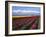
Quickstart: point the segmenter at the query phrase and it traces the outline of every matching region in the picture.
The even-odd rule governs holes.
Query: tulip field
[[[15,17],[13,18],[12,16],[12,30],[31,30],[32,28],[32,30],[36,29],[40,29],[40,16],[31,16],[27,17],[17,17],[19,18]]]

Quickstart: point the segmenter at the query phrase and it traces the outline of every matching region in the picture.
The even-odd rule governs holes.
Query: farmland
[[[27,17],[12,17],[12,29],[15,30],[27,30],[36,29],[40,29],[40,16],[31,16]]]

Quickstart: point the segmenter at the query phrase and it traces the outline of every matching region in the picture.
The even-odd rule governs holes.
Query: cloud
[[[35,11],[29,10],[13,10],[13,13],[41,13],[39,11]]]

